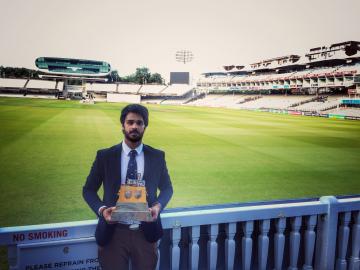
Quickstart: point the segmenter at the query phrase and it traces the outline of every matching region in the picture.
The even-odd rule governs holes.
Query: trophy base
[[[147,206],[147,204],[141,203],[119,203],[119,201],[116,205],[116,209],[112,212],[111,219],[113,221],[125,222],[142,221],[149,222],[153,221],[152,218],[151,214]]]

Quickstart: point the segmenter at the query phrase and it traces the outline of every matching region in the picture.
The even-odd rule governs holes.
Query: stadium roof
[[[73,76],[84,77],[88,76],[91,77],[98,77],[105,76],[109,74],[111,70],[111,66],[107,62],[91,60],[77,59],[68,58],[48,57],[40,57],[35,60],[35,65],[42,71],[46,73],[53,74],[69,76]]]

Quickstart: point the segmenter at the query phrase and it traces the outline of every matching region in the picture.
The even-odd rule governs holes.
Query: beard
[[[123,133],[126,139],[134,143],[136,143],[142,140],[143,134],[136,130],[131,131],[129,132],[125,132],[127,131],[123,130]]]

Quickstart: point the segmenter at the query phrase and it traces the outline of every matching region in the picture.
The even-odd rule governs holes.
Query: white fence
[[[165,232],[164,236],[159,244],[160,258],[158,268],[163,269],[310,269],[330,270],[335,269],[360,269],[360,196],[335,197],[329,196],[318,199],[309,199],[252,203],[208,206],[193,208],[171,209],[164,211],[161,215]],[[96,220],[77,222],[4,228],[0,228],[0,245],[7,245],[10,269],[46,269],[46,267],[56,269],[99,269],[97,258],[97,250],[93,236],[96,224]]]

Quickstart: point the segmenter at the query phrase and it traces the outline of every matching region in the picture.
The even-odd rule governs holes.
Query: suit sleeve
[[[103,179],[103,168],[102,164],[101,151],[98,151],[95,160],[92,165],[91,169],[84,186],[83,187],[83,197],[92,210],[98,215],[98,209],[102,206],[104,206],[104,204],[101,200],[97,193],[102,183]]]
[[[173,189],[172,185],[166,164],[165,158],[165,154],[163,152],[162,156],[164,164],[164,167],[163,165],[161,176],[158,188],[159,188],[160,192],[158,198],[158,202],[161,204],[162,208],[163,209],[164,209],[170,200],[173,194]]]

